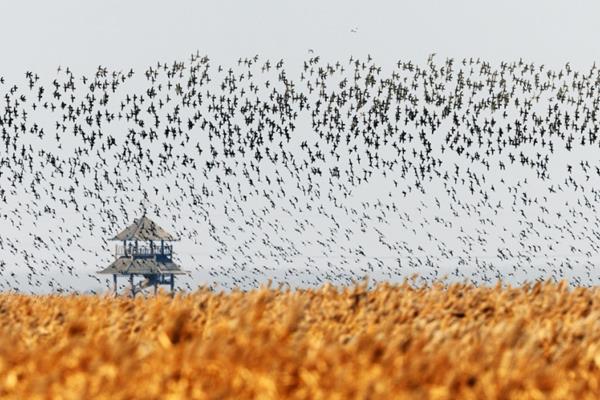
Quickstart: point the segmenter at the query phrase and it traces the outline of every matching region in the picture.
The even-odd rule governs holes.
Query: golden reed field
[[[247,398],[338,399],[405,399],[495,399],[600,398],[600,289],[568,288],[567,284],[538,284],[516,288],[498,286],[479,288],[465,284],[437,285],[416,288],[408,283],[395,286],[383,284],[367,291],[364,283],[350,288],[323,287],[317,290],[288,291],[264,287],[251,292],[216,293],[203,288],[193,294],[130,299],[88,296],[32,296],[12,294],[0,295],[0,397],[20,399],[243,399]]]

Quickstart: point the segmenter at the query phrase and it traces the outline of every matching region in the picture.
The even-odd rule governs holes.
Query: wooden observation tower
[[[156,295],[158,285],[170,285],[171,294],[174,290],[175,275],[185,274],[178,265],[172,261],[173,247],[169,242],[177,240],[144,214],[141,218],[134,220],[134,223],[109,240],[121,241],[123,245],[117,245],[115,251],[115,261],[106,268],[98,272],[98,274],[113,274],[115,296],[117,292],[117,276],[128,277],[131,285],[131,294],[133,298],[137,292],[154,285],[154,291]],[[136,276],[144,279],[135,283]]]

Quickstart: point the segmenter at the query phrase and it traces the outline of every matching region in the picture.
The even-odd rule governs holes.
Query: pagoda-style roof
[[[166,261],[157,261],[151,258],[139,258],[121,257],[116,260],[106,268],[98,272],[98,274],[119,274],[123,275],[136,274],[185,274],[186,272],[181,270],[180,266],[170,260]]]
[[[164,229],[144,215],[141,218],[135,219],[133,224],[126,228],[110,240],[118,240],[120,241],[129,240],[150,241],[148,240],[156,241],[160,240],[165,241],[172,241],[177,240],[174,236],[165,231]]]

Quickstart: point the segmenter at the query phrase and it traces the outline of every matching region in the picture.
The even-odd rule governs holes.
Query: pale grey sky
[[[98,65],[125,71],[132,68],[140,75],[148,65],[186,59],[196,50],[227,66],[235,66],[238,58],[259,54],[261,59],[286,60],[286,68],[296,68],[309,57],[308,48],[326,60],[347,60],[350,55],[363,56],[370,53],[380,66],[393,66],[398,59],[424,63],[428,54],[435,52],[441,57],[479,57],[494,62],[522,59],[559,68],[566,62],[583,69],[591,65],[600,53],[600,25],[595,22],[600,3],[567,1],[417,1],[413,2],[353,1],[162,1],[53,1],[0,2],[0,75],[23,88],[25,70],[38,72],[45,85],[51,85],[58,65],[69,66],[78,76],[92,73]],[[267,217],[270,224],[239,234],[235,224],[229,224],[220,205],[233,206],[224,196],[216,196],[209,216],[226,237],[232,230],[237,236],[221,247],[209,238],[206,226],[175,224],[165,214],[154,218],[171,232],[174,225],[196,230],[199,243],[190,239],[177,243],[175,250],[181,255],[183,267],[197,272],[188,282],[193,285],[211,282],[210,272],[218,268],[220,277],[229,277],[228,285],[244,268],[247,275],[258,260],[277,275],[276,267],[289,266],[301,268],[305,262],[318,266],[319,272],[339,271],[338,254],[346,254],[363,243],[370,258],[350,259],[340,268],[363,269],[376,264],[375,255],[400,270],[399,275],[425,270],[419,265],[410,263],[438,250],[420,225],[430,228],[451,248],[460,248],[483,261],[494,257],[505,226],[522,229],[513,211],[508,207],[498,216],[493,209],[483,210],[484,215],[506,225],[497,225],[488,242],[467,250],[459,231],[464,226],[472,236],[479,236],[479,216],[463,210],[451,229],[431,228],[433,218],[452,214],[446,203],[435,207],[434,195],[444,200],[445,192],[439,184],[429,188],[427,195],[413,194],[406,200],[399,196],[392,198],[411,214],[411,222],[401,216],[374,227],[385,233],[386,238],[404,243],[406,252],[384,251],[378,246],[379,233],[369,230],[346,241],[341,233],[337,238],[336,251],[323,255],[323,247],[313,243],[302,248],[301,259],[282,260],[265,249],[251,248],[252,259],[242,258],[231,250],[257,233],[272,243],[285,239],[297,242],[327,234],[334,224],[315,211],[292,216],[279,212]],[[112,256],[99,246],[100,232],[86,232],[79,243],[83,249],[67,248],[82,279],[72,284],[83,288],[98,287],[97,283],[85,275],[105,266]],[[356,198],[348,203],[360,209],[362,200],[390,200],[386,192],[390,183],[375,178],[370,184],[356,188]],[[32,232],[50,237],[56,235],[56,221],[40,218],[39,224],[49,229],[46,233],[31,224],[3,231],[4,236],[31,242]],[[556,156],[551,168],[563,171],[565,156],[575,165],[579,157],[595,160],[595,150],[591,148],[576,154],[570,153]],[[31,198],[14,196],[9,210],[0,208],[0,213],[15,210],[23,215],[39,206]],[[532,193],[543,193],[547,185],[536,181],[531,171],[513,171],[510,176],[516,180],[528,177]],[[565,241],[554,253],[558,260],[541,260],[540,265],[549,269],[565,260],[571,242]],[[23,253],[1,254],[0,261],[6,260],[23,275]],[[345,228],[360,232],[359,222],[352,221],[339,210],[330,208]],[[316,225],[300,234],[294,230],[294,221],[306,218]],[[44,250],[20,244],[28,252],[35,252],[38,260],[49,258]],[[449,273],[456,268],[457,259],[449,259],[439,273]],[[134,81],[125,89],[132,92],[143,91],[146,83]],[[70,210],[62,215],[71,223],[80,224],[82,219]],[[553,202],[559,210],[572,193],[564,192]],[[407,262],[406,253],[421,246],[425,248]],[[532,278],[529,271],[518,271],[514,280]],[[48,273],[62,280],[70,275],[53,270]],[[366,213],[376,219],[381,210],[370,209]],[[131,202],[129,211],[136,212],[139,198]],[[520,238],[516,237],[505,246],[515,248]],[[306,270],[306,279],[313,278],[316,270]],[[98,253],[97,259],[91,259],[84,250]],[[427,212],[417,211],[423,203],[427,204]],[[112,125],[111,131],[120,132],[123,127]],[[469,265],[463,267],[471,270],[482,267]],[[581,262],[595,263],[588,256]],[[234,210],[238,222],[243,217]],[[378,265],[377,272],[388,271]],[[307,134],[304,126],[298,134]],[[255,250],[265,253],[256,257]],[[511,267],[500,262],[500,268]]]
[[[21,71],[24,67],[42,71],[60,64],[70,65],[74,68],[93,68],[99,64],[117,67],[144,66],[159,59],[170,60],[184,57],[193,51],[198,50],[224,62],[242,55],[258,53],[265,56],[303,59],[309,47],[325,57],[335,59],[370,53],[383,63],[401,58],[422,59],[433,50],[442,56],[479,56],[492,61],[522,57],[550,64],[575,63],[590,64],[600,52],[599,3],[591,1],[524,1],[512,0],[502,1],[472,0],[438,1],[429,0],[413,1],[284,1],[280,0],[238,1],[114,1],[84,1],[78,0],[26,1],[2,1],[0,7],[0,28],[2,69],[4,73]],[[349,32],[356,27],[357,33]]]

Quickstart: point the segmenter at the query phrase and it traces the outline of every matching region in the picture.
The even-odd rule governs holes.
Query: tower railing
[[[165,244],[161,251],[161,246],[149,247],[151,246],[139,246],[136,248],[134,244],[125,246],[121,245],[117,245],[115,251],[115,257],[129,257],[144,258],[148,258],[156,256],[162,257],[166,257],[171,258],[173,251],[171,245],[167,245]]]

